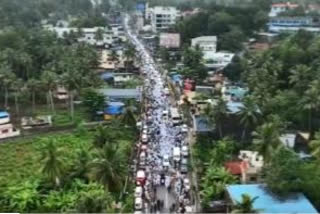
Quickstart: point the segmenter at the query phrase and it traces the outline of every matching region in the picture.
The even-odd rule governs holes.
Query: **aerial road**
[[[145,110],[143,114],[140,126],[141,132],[140,140],[137,146],[137,157],[135,203],[135,213],[184,213],[193,212],[193,204],[191,196],[191,189],[188,168],[188,158],[189,154],[187,137],[188,129],[182,122],[182,118],[175,101],[171,95],[166,82],[148,51],[135,33],[133,33],[128,24],[129,16],[125,16],[125,27],[128,38],[135,47],[142,60],[141,72],[144,76],[144,95],[143,104]]]

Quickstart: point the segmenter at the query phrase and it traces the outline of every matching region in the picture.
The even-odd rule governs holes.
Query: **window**
[[[9,133],[9,130],[7,129],[3,130],[2,129],[2,134]]]

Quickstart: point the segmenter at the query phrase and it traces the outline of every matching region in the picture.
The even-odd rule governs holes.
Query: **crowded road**
[[[135,47],[142,60],[142,64],[140,69],[144,77],[144,83],[143,90],[144,94],[143,101],[144,111],[139,126],[141,130],[141,136],[136,151],[136,170],[135,213],[183,213],[192,212],[191,185],[188,177],[188,159],[189,153],[186,138],[188,131],[187,126],[182,123],[182,118],[177,105],[171,94],[165,79],[161,74],[150,54],[143,44],[133,32],[128,25],[129,16],[125,17],[125,27],[128,38]]]

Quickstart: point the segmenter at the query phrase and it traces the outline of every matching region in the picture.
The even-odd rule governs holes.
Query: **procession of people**
[[[142,60],[142,64],[141,71],[144,77],[143,96],[143,102],[144,110],[140,123],[141,135],[140,140],[137,145],[136,176],[135,209],[136,213],[184,213],[191,212],[192,202],[191,197],[190,182],[188,178],[188,151],[187,130],[183,129],[182,118],[178,120],[173,118],[173,109],[178,109],[177,103],[171,95],[169,91],[165,76],[162,75],[149,52],[139,40],[135,34],[133,34],[128,25],[128,17],[125,20],[125,26],[127,30],[128,39],[134,44],[139,55]]]

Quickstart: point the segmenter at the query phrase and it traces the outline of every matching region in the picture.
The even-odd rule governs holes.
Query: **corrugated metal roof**
[[[248,194],[251,198],[258,197],[257,200],[254,201],[253,208],[258,210],[259,213],[318,213],[317,211],[309,201],[303,194],[296,194],[289,198],[282,198],[281,200],[267,190],[265,185],[257,184],[252,184],[248,185],[230,185],[226,187],[229,195],[234,204],[237,201],[241,202],[242,198],[242,194]]]

